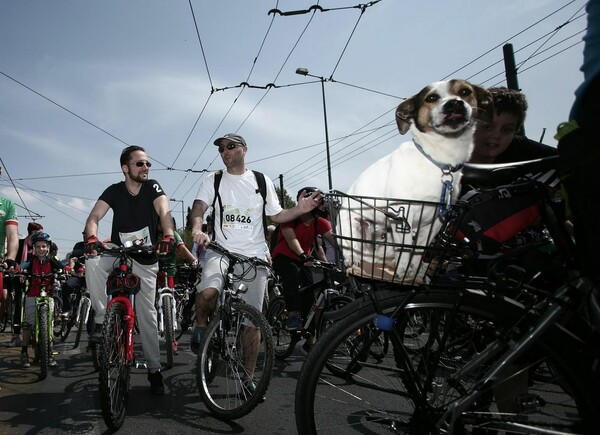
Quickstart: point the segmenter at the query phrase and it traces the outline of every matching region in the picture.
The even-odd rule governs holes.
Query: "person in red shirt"
[[[302,215],[294,221],[281,224],[277,243],[272,253],[274,271],[279,275],[282,282],[284,296],[288,312],[288,319],[286,327],[289,330],[295,330],[300,328],[303,317],[307,315],[314,300],[314,294],[300,294],[298,290],[312,282],[311,271],[302,266],[314,260],[310,253],[315,252],[315,256],[320,260],[327,261],[322,249],[318,249],[316,239],[320,235],[334,246],[331,223],[323,217],[325,206],[322,204],[311,212]],[[303,190],[307,196],[319,190],[314,187],[305,187],[298,192],[297,199],[298,201]]]

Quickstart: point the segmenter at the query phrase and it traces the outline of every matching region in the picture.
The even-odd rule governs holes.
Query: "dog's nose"
[[[447,101],[444,105],[444,111],[447,113],[464,113],[465,108],[462,100],[454,99]]]

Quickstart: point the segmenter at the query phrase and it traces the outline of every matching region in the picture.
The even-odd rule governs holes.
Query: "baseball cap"
[[[243,137],[240,136],[232,133],[228,133],[214,141],[214,145],[219,146],[221,141],[224,139],[240,144],[246,147],[246,142]]]

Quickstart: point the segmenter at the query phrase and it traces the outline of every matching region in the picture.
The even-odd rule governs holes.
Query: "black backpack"
[[[256,179],[258,185],[258,189],[256,189],[256,193],[260,193],[263,199],[263,230],[266,238],[268,232],[267,227],[267,222],[265,210],[267,199],[266,201],[267,192],[264,174],[253,170],[253,173]],[[219,188],[223,173],[224,171],[220,170],[215,173],[214,182],[215,197],[214,197],[212,205],[212,221],[214,226],[215,220],[215,205],[217,200],[218,200],[220,212],[220,225],[222,225],[223,217],[223,209],[220,195],[219,194]],[[215,239],[216,228],[214,228],[212,238]],[[227,237],[223,234],[225,238]]]

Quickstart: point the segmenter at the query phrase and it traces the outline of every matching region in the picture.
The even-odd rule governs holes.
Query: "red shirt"
[[[276,256],[281,254],[296,260],[299,258],[289,247],[285,239],[281,230],[286,227],[290,227],[294,229],[295,234],[304,252],[309,256],[313,246],[317,235],[321,235],[331,231],[332,229],[330,222],[326,219],[321,217],[317,217],[316,228],[316,235],[315,232],[315,222],[312,218],[309,222],[300,222],[296,220],[281,224],[278,236],[278,242],[272,253],[272,257],[274,260]]]

